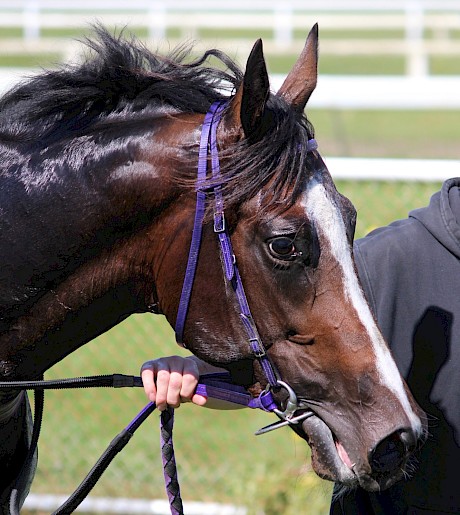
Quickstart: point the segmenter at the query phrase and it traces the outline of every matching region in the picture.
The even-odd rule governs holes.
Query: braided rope
[[[166,489],[171,509],[172,515],[184,515],[183,506],[180,494],[180,488],[177,475],[177,468],[174,453],[173,438],[174,409],[168,408],[161,413],[160,437],[164,476]]]

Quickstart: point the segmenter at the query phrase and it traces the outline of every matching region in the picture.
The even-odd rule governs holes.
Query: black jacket
[[[411,479],[402,481],[388,490],[377,494],[369,494],[359,489],[334,501],[331,508],[333,514],[437,515],[445,513],[460,514],[460,481],[459,477],[460,455],[460,177],[445,182],[441,190],[432,197],[428,207],[412,211],[407,218],[375,231],[355,243],[355,259],[364,290],[381,329],[392,350],[396,362],[421,407],[429,414],[430,436],[418,456],[418,463]]]

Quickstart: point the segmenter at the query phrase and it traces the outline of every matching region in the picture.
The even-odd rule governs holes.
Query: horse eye
[[[296,248],[294,244],[292,239],[285,237],[280,237],[272,240],[269,244],[269,248],[272,254],[276,257],[282,259],[292,259],[297,255]]]

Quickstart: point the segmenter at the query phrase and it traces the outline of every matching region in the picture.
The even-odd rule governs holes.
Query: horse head
[[[358,484],[371,491],[386,488],[402,476],[406,462],[424,434],[423,415],[401,377],[365,299],[353,262],[353,241],[356,213],[352,203],[337,191],[326,166],[315,147],[308,148],[314,131],[302,112],[317,83],[317,30],[315,26],[308,36],[304,50],[276,95],[271,94],[261,41],[256,43],[249,57],[243,80],[224,110],[217,132],[217,143],[221,160],[223,197],[226,204],[226,221],[246,294],[261,340],[279,379],[288,384],[310,416],[291,426],[311,447],[314,470],[322,477],[351,486]],[[267,380],[259,363],[251,352],[242,324],[234,290],[225,279],[222,258],[208,216],[197,264],[197,269],[182,340],[190,350],[204,360],[228,369],[236,382],[246,385],[256,396],[267,386]],[[175,298],[164,311],[173,326],[178,308],[181,274],[164,278],[156,285],[161,291],[164,279],[173,287]],[[286,392],[282,387],[277,394],[281,406],[286,404]]]
[[[387,487],[403,474],[405,462],[424,434],[423,414],[405,386],[363,295],[353,262],[352,245],[356,213],[351,203],[338,193],[314,142],[313,128],[303,111],[317,81],[317,27],[309,33],[303,52],[277,94],[271,94],[261,41],[254,45],[244,74],[217,51],[210,51],[193,63],[161,58],[101,31],[102,45],[89,42],[98,55],[79,66],[44,73],[13,90],[0,101],[0,151],[2,156],[1,281],[0,375],[7,380],[37,378],[54,363],[135,312],[163,312],[173,327],[178,317],[199,190],[213,204],[215,185],[220,187],[226,226],[233,250],[229,258],[221,254],[210,209],[204,215],[200,250],[196,250],[196,271],[180,341],[201,359],[228,369],[235,380],[257,396],[269,383],[259,358],[254,357],[228,268],[236,261],[260,345],[256,354],[267,356],[276,379],[270,383],[282,411],[288,405],[285,384],[296,394],[295,415],[309,414],[290,426],[311,445],[314,469],[324,478],[373,490]],[[220,177],[214,178],[205,172],[206,186],[196,184],[196,171],[206,110],[217,101],[225,101],[215,136],[220,162]],[[232,73],[202,66],[209,54],[222,58]],[[222,90],[222,79],[229,79],[236,92],[228,97]]]

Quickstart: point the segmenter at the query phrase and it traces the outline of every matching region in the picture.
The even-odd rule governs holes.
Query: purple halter
[[[188,260],[176,322],[175,333],[178,344],[183,346],[183,335],[196,269],[202,235],[202,230],[206,204],[206,194],[203,189],[212,189],[214,196],[214,231],[218,237],[224,265],[226,279],[232,286],[237,298],[240,310],[240,317],[246,332],[249,345],[255,358],[260,362],[268,382],[267,388],[258,399],[252,399],[249,406],[260,408],[266,411],[273,411],[283,420],[258,431],[257,435],[284,425],[296,423],[311,415],[306,412],[295,418],[295,411],[307,408],[299,403],[295,394],[291,387],[279,379],[262,343],[256,326],[252,316],[237,265],[230,238],[226,227],[223,201],[220,183],[220,169],[217,145],[217,128],[226,104],[225,102],[216,102],[211,106],[204,119],[200,142],[196,190],[196,207],[194,223]],[[271,393],[272,389],[282,387],[288,391],[289,397],[286,409],[282,412],[277,408]],[[212,186],[208,186],[207,177],[208,147],[211,158],[211,166]],[[307,152],[317,149],[317,142],[312,138],[308,143]],[[206,395],[206,388],[202,388],[201,393]]]

